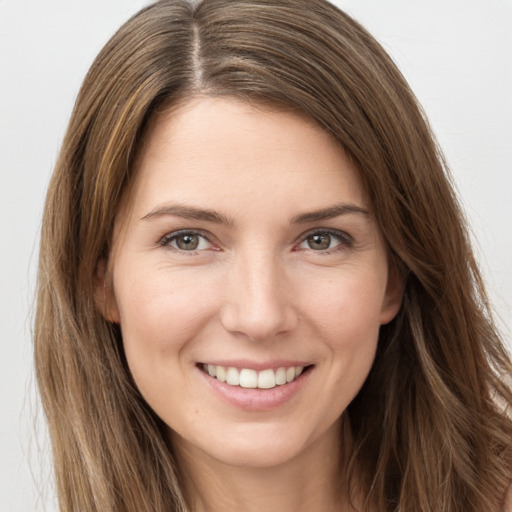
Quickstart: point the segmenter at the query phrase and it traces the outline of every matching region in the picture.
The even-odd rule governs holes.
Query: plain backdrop
[[[33,381],[31,331],[33,315],[33,298],[40,220],[45,191],[80,83],[96,54],[121,23],[148,2],[142,0],[0,0],[0,416],[0,512],[57,511],[56,502],[52,492],[50,459],[44,426]],[[337,4],[361,21],[380,41],[395,59],[422,103],[448,159],[461,198],[471,223],[476,248],[507,342],[511,344],[512,312],[512,200],[512,0],[338,0]]]

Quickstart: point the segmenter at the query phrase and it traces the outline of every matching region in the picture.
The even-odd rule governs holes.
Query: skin
[[[335,142],[316,125],[295,114],[258,107],[233,99],[202,96],[192,99],[159,115],[154,121],[138,160],[137,177],[133,191],[117,218],[114,243],[108,263],[111,291],[102,304],[107,319],[120,323],[127,360],[137,386],[149,405],[166,423],[181,468],[187,476],[187,491],[193,510],[267,510],[271,511],[338,510],[345,497],[338,483],[343,476],[343,455],[349,441],[349,426],[342,413],[364,383],[374,359],[380,325],[389,322],[399,310],[402,293],[401,281],[389,273],[386,249],[354,166]],[[200,363],[237,360],[249,365],[273,366],[276,361],[294,361],[310,366],[296,392],[278,405],[265,410],[247,410],[228,402],[211,387]],[[196,208],[216,215],[192,214],[187,209]],[[325,211],[341,206],[330,218]]]

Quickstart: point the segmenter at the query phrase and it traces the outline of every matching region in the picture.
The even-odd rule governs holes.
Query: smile
[[[281,386],[291,382],[300,376],[307,367],[303,366],[281,367],[274,370],[270,368],[259,371],[248,368],[239,369],[234,367],[230,367],[208,364],[202,364],[202,370],[217,380],[230,386],[237,387],[259,389],[271,389],[277,386]]]

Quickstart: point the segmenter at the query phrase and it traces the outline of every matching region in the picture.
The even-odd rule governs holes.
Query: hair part
[[[293,110],[325,129],[356,164],[393,261],[405,276],[404,302],[398,317],[381,330],[377,358],[366,383],[348,409],[354,436],[349,485],[365,498],[364,510],[441,512],[499,510],[512,472],[512,421],[502,409],[511,405],[510,361],[492,321],[484,287],[470,247],[464,219],[457,202],[444,160],[422,111],[400,72],[380,45],[354,20],[323,0],[205,0],[201,2],[163,0],[140,11],[115,34],[96,59],[84,81],[74,109],[47,196],[42,230],[35,337],[35,353],[37,376],[51,436],[61,510],[162,512],[187,510],[181,476],[164,433],[166,427],[139,395],[125,360],[119,326],[105,319],[95,300],[99,263],[109,257],[115,219],[136,175],[136,157],[155,113],[200,94],[235,97],[249,102]]]

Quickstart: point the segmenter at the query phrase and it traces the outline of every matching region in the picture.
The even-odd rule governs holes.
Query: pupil
[[[330,236],[328,235],[320,235],[316,234],[318,235],[313,235],[308,238],[308,244],[311,249],[322,250],[329,248],[330,244]]]
[[[181,235],[177,240],[177,244],[180,249],[185,250],[193,250],[197,248],[199,244],[198,236],[196,235]]]

